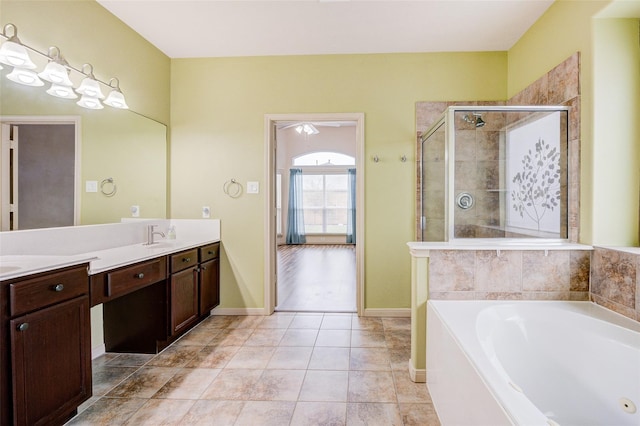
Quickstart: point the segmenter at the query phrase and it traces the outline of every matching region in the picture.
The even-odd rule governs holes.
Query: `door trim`
[[[265,142],[265,212],[264,239],[265,243],[264,290],[264,314],[269,315],[274,312],[276,300],[276,275],[277,271],[276,230],[275,188],[276,160],[275,154],[276,142],[275,137],[277,121],[356,121],[356,265],[356,310],[358,316],[362,316],[364,307],[364,246],[365,242],[364,211],[365,202],[364,181],[364,113],[319,113],[317,114],[265,114],[264,126]]]

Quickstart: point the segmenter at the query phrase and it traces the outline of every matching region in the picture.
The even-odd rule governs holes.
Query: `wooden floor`
[[[280,311],[315,312],[356,312],[356,278],[355,245],[280,245],[278,249],[278,289],[276,310]]]

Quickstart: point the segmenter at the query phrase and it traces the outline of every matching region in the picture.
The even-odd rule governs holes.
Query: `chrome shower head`
[[[463,116],[463,120],[469,123],[474,124],[476,128],[478,128],[483,127],[486,123],[482,118],[482,114],[480,113],[473,113],[473,118],[471,118],[468,114]]]

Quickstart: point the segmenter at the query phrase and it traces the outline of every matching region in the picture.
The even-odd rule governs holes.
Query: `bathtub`
[[[590,302],[534,301],[458,301],[430,300],[427,305],[427,384],[442,425],[580,425],[606,425],[613,426],[640,425],[640,324]]]

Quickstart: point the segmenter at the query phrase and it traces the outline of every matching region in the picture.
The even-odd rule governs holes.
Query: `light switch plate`
[[[98,183],[97,181],[93,181],[87,180],[86,183],[85,189],[87,193],[93,192],[97,192],[98,190]]]
[[[130,209],[132,218],[133,217],[139,217],[140,213],[140,209],[138,205],[132,205]]]
[[[247,182],[247,193],[250,194],[258,194],[259,192],[259,182],[251,181],[252,182]]]
[[[208,206],[203,206],[202,209],[202,218],[210,218],[210,207]]]

